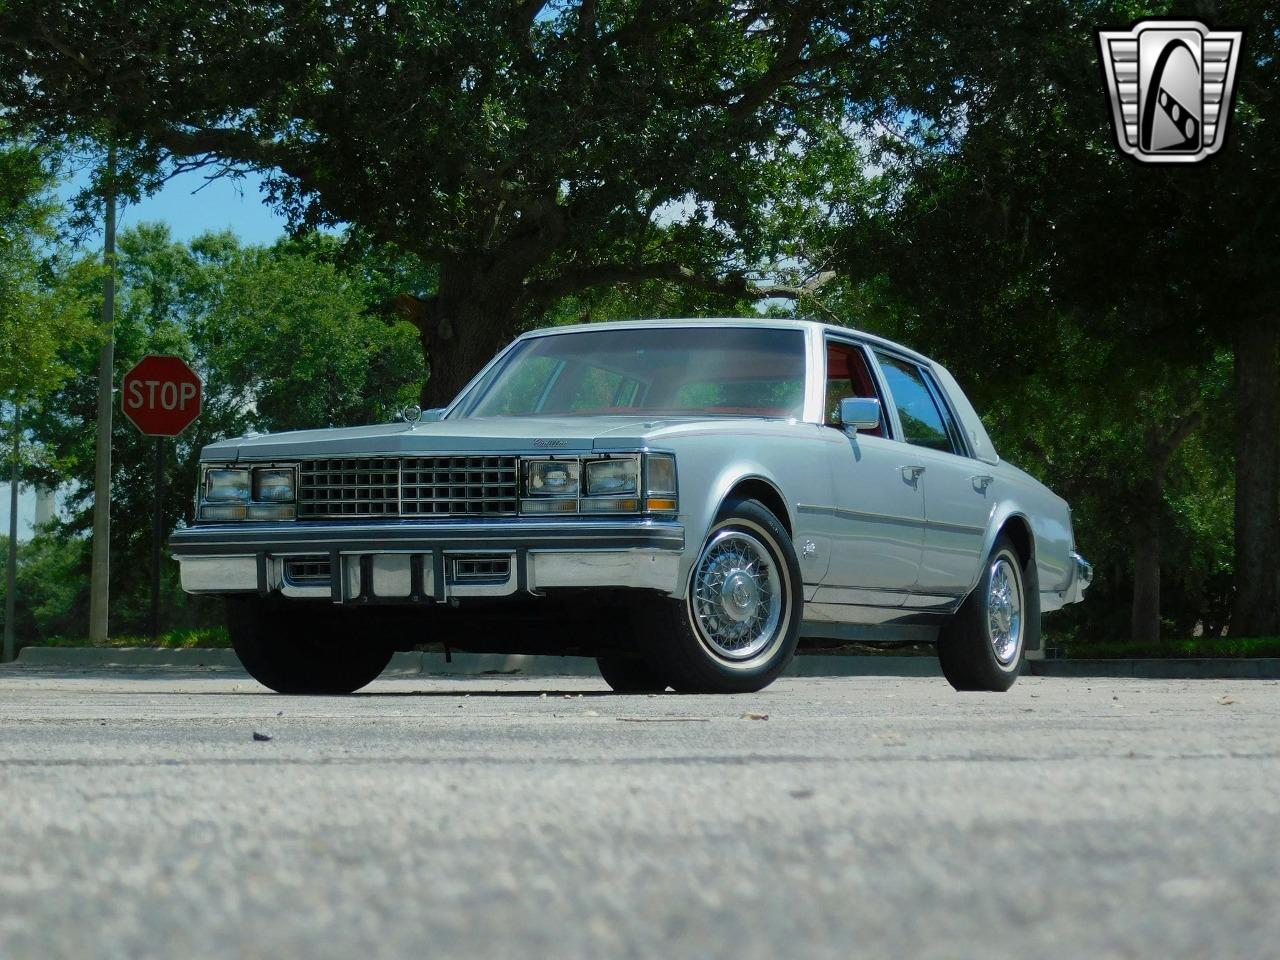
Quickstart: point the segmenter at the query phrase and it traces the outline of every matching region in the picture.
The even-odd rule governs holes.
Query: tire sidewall
[[[785,529],[773,513],[756,500],[737,500],[726,503],[706,536],[688,575],[684,599],[681,603],[684,631],[700,659],[699,672],[713,676],[727,685],[740,686],[744,689],[757,689],[780,674],[794,654],[803,612],[803,602],[799,563]],[[781,615],[773,637],[765,648],[749,659],[734,661],[719,655],[700,628],[693,610],[694,582],[708,544],[721,532],[734,530],[748,534],[761,543],[778,571],[783,600]]]

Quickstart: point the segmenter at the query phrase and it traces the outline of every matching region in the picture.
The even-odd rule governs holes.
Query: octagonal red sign
[[[122,405],[125,416],[145,435],[177,436],[197,418],[201,411],[202,381],[183,359],[177,356],[147,355],[132,368],[122,379]]]

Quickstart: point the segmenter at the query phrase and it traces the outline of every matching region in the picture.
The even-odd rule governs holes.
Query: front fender
[[[695,438],[672,438],[667,442],[676,454],[679,474],[681,510],[680,517],[687,531],[681,583],[687,585],[688,573],[700,552],[706,536],[729,495],[744,483],[756,486],[756,496],[778,515],[780,522],[790,531],[806,586],[820,582],[829,559],[822,531],[813,527],[821,518],[800,513],[797,504],[828,504],[832,502],[831,465],[814,427],[803,425],[770,424],[766,430],[756,428],[734,433],[701,434]],[[810,539],[815,543],[807,558],[803,546]]]

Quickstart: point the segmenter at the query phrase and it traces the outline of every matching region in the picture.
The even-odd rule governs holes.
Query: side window
[[[879,395],[862,350],[858,347],[833,341],[827,341],[827,364],[824,415],[825,425],[834,426],[838,421],[839,400],[850,397],[879,399]],[[881,424],[875,431],[865,431],[870,435],[883,437],[887,435],[885,422],[883,417]]]
[[[882,353],[876,353],[901,422],[905,442],[950,453],[960,453],[950,416],[936,401],[925,379],[926,375],[916,364]]]

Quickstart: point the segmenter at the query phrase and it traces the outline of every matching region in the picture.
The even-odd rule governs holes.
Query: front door
[[[833,431],[839,429],[836,414],[841,397],[869,397],[881,399],[884,416],[879,430],[843,436],[834,459],[835,504],[830,513],[831,559],[827,575],[812,600],[816,603],[890,607],[902,606],[918,577],[923,553],[924,525],[924,498],[920,481],[903,470],[901,445],[889,438],[888,415],[861,345],[830,339],[827,346],[826,422]]]

